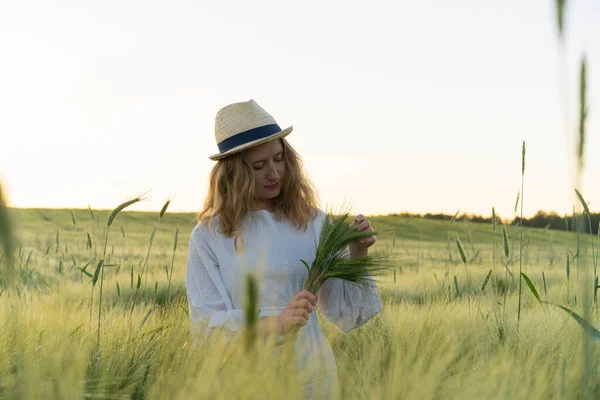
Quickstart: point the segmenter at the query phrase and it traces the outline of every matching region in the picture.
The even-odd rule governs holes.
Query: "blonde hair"
[[[242,233],[242,222],[247,213],[252,210],[257,200],[255,193],[253,169],[245,157],[246,152],[242,151],[231,155],[217,161],[211,171],[209,179],[209,188],[205,199],[203,208],[196,216],[197,222],[213,224],[214,217],[218,217],[220,224],[220,232],[228,237],[235,237],[234,244],[237,251],[241,251],[244,247],[244,241]],[[281,138],[286,171],[281,190],[278,196],[272,199],[276,216],[288,218],[298,229],[306,230],[309,221],[316,217],[318,206],[318,195],[304,170],[302,161],[299,155],[286,140]],[[237,248],[240,241],[241,247]]]

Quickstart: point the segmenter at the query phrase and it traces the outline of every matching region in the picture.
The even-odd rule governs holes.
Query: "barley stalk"
[[[456,237],[456,244],[462,261],[465,267],[465,273],[466,271],[465,278],[465,293],[468,297],[468,282],[469,278],[468,273],[468,266],[466,254],[465,255],[464,249],[458,235]],[[470,301],[469,299],[469,303],[470,305]]]
[[[519,326],[521,311],[522,287],[522,261],[523,239],[523,195],[524,183],[525,163],[525,159],[526,151],[525,140],[522,143],[522,179],[521,186],[520,223],[520,236],[519,259],[519,289],[518,312],[518,318],[517,327]]]
[[[258,295],[258,286],[256,280],[252,275],[248,274],[246,277],[246,295],[244,309],[245,319],[246,323],[245,328],[245,341],[246,351],[250,351],[255,342],[257,334],[257,327],[259,312],[257,311]]]
[[[503,314],[506,318],[506,304],[508,288],[508,269],[510,250],[508,236],[506,227],[503,223],[503,235],[504,253],[506,261],[505,270],[505,286],[503,304]]]
[[[496,208],[492,207],[492,217],[493,237],[493,264],[492,269],[493,273],[495,273],[496,253],[496,238],[497,224],[497,220],[496,216],[495,209]]]
[[[173,272],[175,254],[177,246],[179,229],[177,227],[174,235],[173,256],[172,254],[171,268],[170,272],[168,275],[168,287],[167,294],[168,302],[170,302],[170,294],[171,280]]]
[[[559,36],[559,37],[562,41],[564,37],[564,12],[566,0],[555,0],[557,15],[556,13],[557,20],[557,24]]]
[[[547,299],[547,290],[546,279],[544,271],[542,269],[542,274],[544,289],[545,298]]]
[[[0,265],[5,264],[7,267],[3,274],[8,280],[12,280],[12,275],[13,271],[12,264],[12,253],[15,246],[15,240],[14,240],[12,223],[7,206],[5,202],[1,182],[0,185],[0,248],[2,249],[4,256]]]
[[[578,167],[578,178],[581,174],[584,166],[585,133],[585,125],[587,117],[586,88],[586,58],[584,54],[581,59],[580,68],[579,107],[579,121],[577,153]],[[579,183],[576,187],[580,187]]]
[[[154,240],[155,234],[161,220],[170,202],[168,199],[161,209],[161,211],[151,234],[149,242],[149,246],[143,263],[141,275],[137,275],[139,277],[144,274],[146,282],[145,281],[145,286],[147,289],[147,275],[146,269],[149,257],[152,247]],[[131,309],[130,314],[130,320],[133,315],[134,310],[140,286],[140,281],[138,278],[138,283],[135,291]]]
[[[129,206],[143,200],[142,195],[130,200],[123,203],[118,206],[112,211],[107,220],[107,224],[105,230],[105,235],[104,246],[101,261],[105,259],[108,241],[108,237],[110,228],[114,220],[120,211]],[[101,322],[102,306],[103,292],[104,270],[104,265],[102,265],[101,271],[100,284],[99,303],[98,316],[97,339],[97,346],[100,342],[101,332]]]
[[[577,156],[577,163],[576,188],[581,188],[581,182],[583,173],[586,137],[586,123],[588,111],[587,106],[587,66],[586,56],[582,55],[580,63],[579,86],[579,114]],[[581,387],[582,387],[582,397],[587,398],[591,397],[595,378],[595,370],[591,353],[591,346],[589,336],[584,334],[582,350],[584,362]],[[590,320],[590,311],[589,290],[587,290],[587,282],[589,282],[585,265],[585,257],[578,256],[577,261],[577,272],[583,270],[582,276],[579,280],[580,284],[580,290],[583,300],[582,302],[585,320]],[[579,249],[579,236],[583,227],[583,216],[580,216],[578,226],[578,251]]]
[[[492,274],[492,270],[490,270],[486,276],[482,285],[482,289],[481,287],[482,293],[484,292],[490,278]]]

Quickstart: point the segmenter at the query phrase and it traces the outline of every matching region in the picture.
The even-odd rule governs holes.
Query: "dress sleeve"
[[[361,326],[382,310],[381,303],[374,281],[371,286],[344,281],[336,278],[330,278],[324,284],[319,292],[318,306],[324,316],[345,332],[352,330]]]
[[[353,329],[360,327],[382,310],[381,302],[376,287],[375,281],[370,276],[368,285],[350,282],[335,278],[328,279],[323,285],[319,291],[318,307],[324,316],[346,333]],[[316,230],[316,234],[317,243],[320,236],[322,223],[327,216],[322,211],[314,222],[317,223]]]
[[[186,277],[186,289],[188,300],[190,323],[191,331],[197,330],[200,325],[206,325],[206,334],[210,335],[216,327],[223,327],[230,333],[234,333],[243,329],[244,323],[244,317],[241,309],[233,309],[232,303],[220,277],[216,257],[202,234],[195,228],[190,238]]]

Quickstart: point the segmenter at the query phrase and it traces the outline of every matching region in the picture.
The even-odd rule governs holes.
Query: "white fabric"
[[[259,302],[260,316],[279,316],[293,295],[301,291],[307,276],[307,270],[300,260],[305,260],[310,265],[314,259],[322,224],[327,215],[320,210],[316,219],[310,222],[306,231],[299,230],[287,219],[279,220],[266,209],[248,213],[243,223],[244,251],[236,253],[233,238],[228,238],[218,232],[219,223],[217,217],[211,230],[206,224],[199,224],[193,229],[190,240],[187,267],[186,286],[192,332],[197,333],[194,328],[200,321],[208,325],[207,334],[220,325],[233,333],[244,329],[245,280],[247,272],[255,275],[259,285]],[[318,306],[322,314],[345,332],[360,326],[381,311],[381,302],[373,283],[373,287],[355,284],[336,279],[329,279],[319,291]],[[319,366],[326,375],[328,389],[319,394],[327,397],[337,384],[336,366],[332,350],[320,328],[314,310],[308,324],[300,329],[296,344],[296,351],[300,367],[309,363]]]

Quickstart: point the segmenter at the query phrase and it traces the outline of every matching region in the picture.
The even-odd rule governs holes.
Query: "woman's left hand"
[[[368,253],[368,248],[373,245],[376,241],[376,236],[372,235],[358,240],[350,243],[350,254],[353,258],[366,256]],[[355,218],[350,225],[350,227],[358,226],[358,232],[374,232],[374,230],[371,226],[369,220],[365,218],[363,214],[358,214]]]

